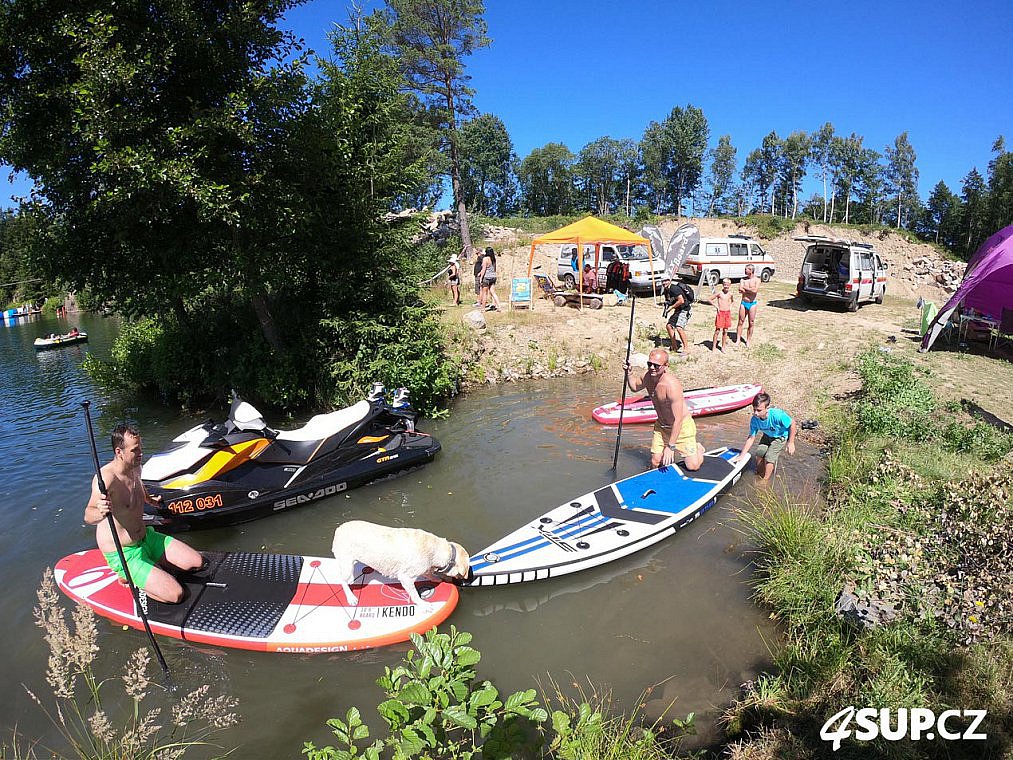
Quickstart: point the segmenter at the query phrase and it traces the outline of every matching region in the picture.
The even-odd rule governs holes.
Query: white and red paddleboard
[[[142,597],[152,632],[192,642],[259,651],[301,653],[351,651],[407,641],[411,633],[423,633],[444,621],[453,611],[460,597],[453,583],[420,583],[417,588],[425,603],[416,606],[399,583],[358,565],[351,587],[356,600],[346,601],[334,559],[304,556],[237,552],[205,552],[206,568],[179,578],[188,591],[182,603],[170,605]],[[144,628],[130,591],[109,568],[102,554],[96,549],[71,554],[56,563],[55,576],[59,588],[71,598],[91,607],[97,614],[138,629]]]
[[[693,389],[684,391],[684,397],[693,417],[703,416],[737,410],[750,404],[755,396],[762,391],[762,386],[753,384],[738,385]],[[639,423],[654,423],[658,418],[650,396],[626,399],[622,417],[624,424]],[[618,425],[621,405],[618,401],[595,408],[592,412],[593,419],[601,424],[610,425]]]

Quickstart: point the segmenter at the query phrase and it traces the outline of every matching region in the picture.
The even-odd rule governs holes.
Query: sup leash
[[[134,583],[126,560],[113,516],[111,512],[106,515],[109,527],[124,574],[152,649],[163,673],[168,690],[172,693],[176,693],[176,688],[171,678],[168,666],[151,630],[145,609],[141,602],[139,591]],[[90,401],[86,400],[82,402],[85,414],[93,459],[98,489],[103,496],[108,495],[106,486],[102,477],[90,412]]]
[[[623,423],[623,417],[629,373],[629,364],[631,352],[632,339],[636,298],[631,291],[630,298],[630,318],[624,374],[620,405],[618,430],[612,468],[614,472],[617,468]]]

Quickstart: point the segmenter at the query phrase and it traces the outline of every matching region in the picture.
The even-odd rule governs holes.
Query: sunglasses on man
[[[646,366],[650,369],[659,369],[664,366],[666,366],[666,364],[656,363],[648,361]]]

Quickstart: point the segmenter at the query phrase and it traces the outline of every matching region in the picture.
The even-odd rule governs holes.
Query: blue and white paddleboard
[[[748,459],[736,464],[730,462],[740,451],[724,447],[706,453],[702,467],[693,473],[675,465],[651,470],[605,486],[552,510],[472,556],[472,578],[462,585],[479,586],[510,584],[544,579],[588,569],[631,554],[660,541],[691,522],[716,503],[718,497],[739,479]]]

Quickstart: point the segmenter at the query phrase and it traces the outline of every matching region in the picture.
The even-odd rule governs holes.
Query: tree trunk
[[[835,208],[836,192],[830,196],[830,214],[829,221],[832,225],[835,213]],[[826,222],[826,218],[824,221]]]
[[[279,355],[284,354],[284,347],[275,323],[269,309],[266,298],[263,293],[256,293],[252,299],[252,305],[257,316],[261,327],[262,333],[274,352]]]
[[[898,195],[897,218],[896,226],[899,230],[901,223],[901,202],[902,196],[899,192]]]
[[[451,158],[451,168],[452,190],[455,204],[457,211],[463,249],[469,256],[473,249],[465,202],[462,188],[457,141],[456,120],[456,106],[453,95],[452,81],[444,80],[445,96],[449,118],[449,138]]]
[[[844,224],[849,224],[850,200],[850,191],[845,195],[846,205],[844,219]]]
[[[825,169],[822,175],[823,187],[823,198],[824,202],[823,209],[823,223],[827,223],[827,188],[826,173]]]

